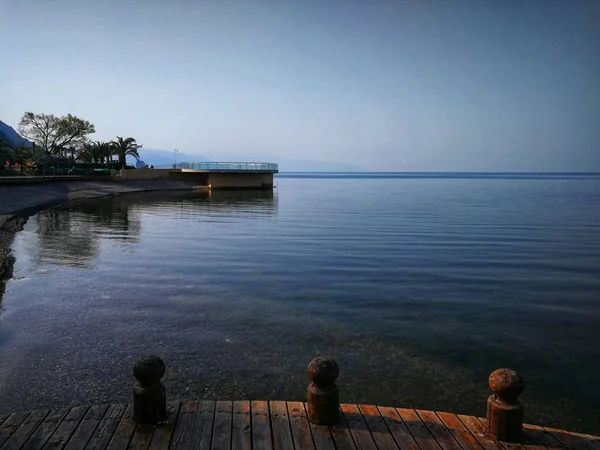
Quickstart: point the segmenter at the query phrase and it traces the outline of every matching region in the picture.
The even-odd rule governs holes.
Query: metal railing
[[[215,171],[230,171],[237,172],[241,171],[262,172],[278,172],[278,164],[274,163],[250,162],[196,162],[192,163],[188,162],[183,162],[176,165],[176,168],[185,169]]]

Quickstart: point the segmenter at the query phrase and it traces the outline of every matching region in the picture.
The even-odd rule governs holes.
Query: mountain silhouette
[[[357,164],[322,161],[308,160],[258,153],[245,154],[209,152],[207,155],[201,155],[182,152],[176,153],[176,163],[187,162],[191,163],[196,162],[218,161],[219,162],[269,162],[278,163],[280,172],[367,172],[366,168]],[[143,147],[139,149],[140,159],[144,161],[147,165],[152,165],[156,168],[172,168],[174,161],[174,154],[173,150],[150,149]],[[131,165],[135,165],[136,159],[128,156],[127,163]]]
[[[174,161],[174,150],[168,150],[156,149],[141,147],[138,151],[141,160],[148,165],[152,165],[156,168],[172,168]],[[178,163],[183,162],[198,162],[211,161],[211,160],[199,155],[194,155],[183,152],[179,152],[175,154],[177,164]],[[127,164],[131,165],[135,165],[136,161],[134,157],[128,156],[127,159]]]
[[[0,120],[0,138],[4,138],[10,141],[13,145],[19,145],[18,144],[30,146],[33,144],[26,139],[21,137],[12,127]]]

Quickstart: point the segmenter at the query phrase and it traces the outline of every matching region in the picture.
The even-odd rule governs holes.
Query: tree
[[[104,163],[108,164],[113,154],[111,143],[97,141],[92,143],[86,143],[78,150],[76,159],[83,162],[99,164]]]
[[[21,143],[15,147],[14,159],[19,165],[21,174],[23,174],[24,169],[26,165],[32,161],[38,154],[40,149],[35,146],[36,145],[31,146]]]
[[[98,154],[100,163],[106,162],[107,165],[112,158],[114,153],[113,148],[110,142],[96,141],[93,145],[96,150],[97,154]]]
[[[40,146],[44,152],[55,154],[61,154],[70,148],[82,146],[88,141],[88,135],[95,133],[95,128],[93,124],[76,116],[69,114],[65,116],[58,117],[54,115],[40,114],[35,114],[31,112],[25,112],[19,124],[19,131],[21,135]]]
[[[23,173],[24,167],[39,155],[42,150],[34,145],[30,145],[23,140],[19,140],[16,144],[9,140],[4,133],[0,133],[0,168],[4,167],[7,160],[13,164],[17,162],[20,167],[21,173]]]
[[[126,164],[126,156],[130,155],[134,157],[139,160],[140,159],[138,151],[138,147],[135,139],[131,137],[125,139],[118,136],[116,140],[111,142],[111,145],[114,153],[118,156],[120,165],[124,168]]]
[[[70,162],[74,164],[77,154],[78,154],[78,150],[75,145],[70,145],[64,149],[64,155],[70,158]]]
[[[97,163],[97,160],[93,144],[89,143],[86,143],[77,151],[76,160],[81,161],[86,163],[90,163],[92,162]]]
[[[14,146],[10,140],[6,136],[4,133],[0,133],[0,169],[3,169],[5,165],[5,161],[9,160],[13,160],[15,150]]]

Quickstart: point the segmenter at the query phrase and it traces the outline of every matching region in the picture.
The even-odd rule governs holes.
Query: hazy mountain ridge
[[[0,137],[6,136],[9,141],[15,145],[19,144],[32,145],[32,143],[26,139],[21,137],[16,130],[7,124],[0,120]]]
[[[340,163],[328,161],[316,161],[282,157],[266,154],[236,154],[226,153],[222,154],[216,153],[209,153],[202,155],[180,152],[176,154],[176,162],[201,162],[212,161],[235,162],[271,162],[279,164],[279,172],[367,172],[368,170],[364,167],[359,165],[348,163]],[[174,155],[172,150],[151,149],[140,148],[140,157],[147,165],[154,165],[155,168],[167,168],[172,167],[174,160]],[[134,165],[135,159],[131,158],[127,162]]]
[[[173,150],[165,150],[141,147],[139,150],[140,159],[149,165],[152,165],[156,168],[171,168],[176,160],[177,163],[182,162],[199,162],[210,161],[210,160],[200,155],[194,155],[183,152],[175,153],[175,159]],[[135,165],[135,158],[128,156],[127,161],[128,164]]]

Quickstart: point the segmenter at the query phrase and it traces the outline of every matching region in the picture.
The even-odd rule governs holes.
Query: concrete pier
[[[274,174],[278,172],[277,164],[269,163],[223,162],[205,162],[201,163],[180,163],[169,169],[129,170],[121,170],[114,178],[126,181],[170,180],[195,184],[201,186],[205,186],[211,189],[273,189],[274,183]]]

